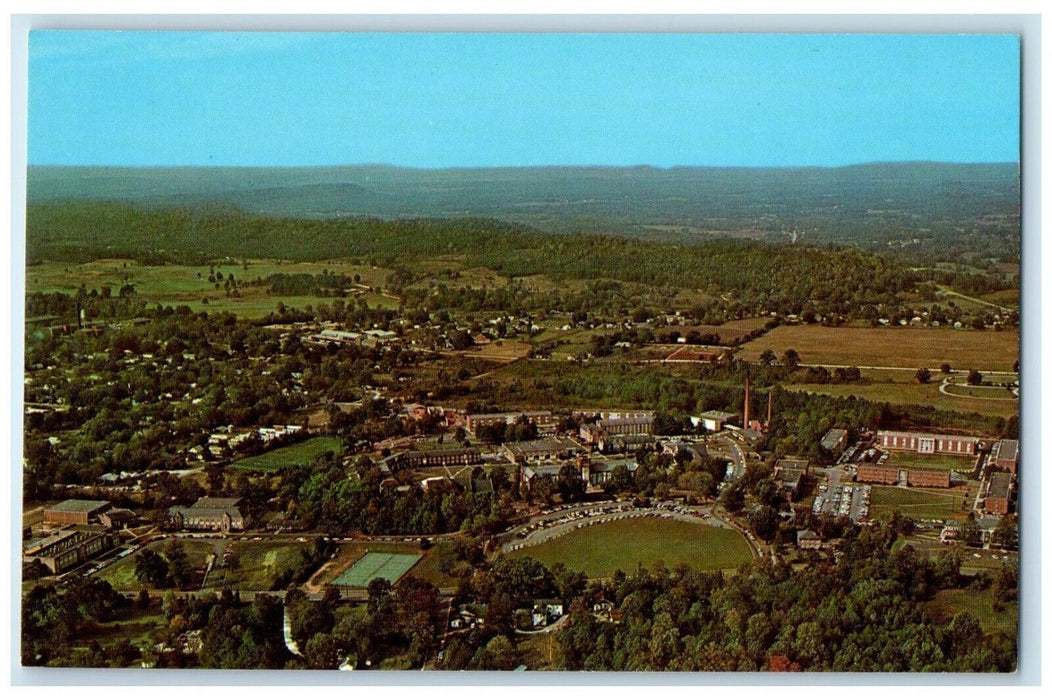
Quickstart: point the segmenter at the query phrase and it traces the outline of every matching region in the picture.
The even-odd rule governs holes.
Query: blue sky
[[[30,35],[28,158],[30,164],[135,165],[309,165],[379,163],[420,167],[567,165],[831,166],[876,161],[1015,162],[1019,151],[1019,41],[1008,35],[399,34],[35,31]]]

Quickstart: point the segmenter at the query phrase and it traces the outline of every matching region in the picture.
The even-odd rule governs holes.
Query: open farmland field
[[[934,370],[946,361],[956,368],[1010,371],[1019,353],[1019,330],[986,331],[915,328],[878,328],[802,326],[781,326],[744,345],[740,355],[742,359],[757,361],[764,350],[771,349],[779,358],[785,350],[792,348],[799,353],[801,363],[837,366],[912,368],[927,367]]]
[[[339,454],[343,448],[340,439],[335,437],[315,437],[299,443],[278,448],[233,462],[230,466],[240,470],[262,472],[273,472],[290,465],[304,465],[317,456],[329,451]]]
[[[870,518],[874,518],[898,511],[905,515],[917,519],[942,519],[966,517],[970,504],[965,505],[965,499],[952,491],[943,490],[888,487],[874,485],[871,492]]]
[[[735,530],[661,518],[634,518],[585,527],[562,536],[517,551],[511,556],[530,556],[549,566],[559,561],[571,569],[583,572],[591,578],[608,578],[618,569],[627,572],[634,571],[639,564],[649,567],[659,560],[671,568],[683,563],[704,570],[733,569],[752,558],[750,547],[743,536]]]
[[[461,353],[464,357],[499,362],[511,362],[528,356],[532,352],[532,347],[529,343],[505,340],[497,340],[486,345],[480,346],[468,351]]]
[[[679,331],[681,335],[685,336],[692,331],[696,331],[702,334],[718,334],[721,345],[734,345],[746,338],[748,334],[763,328],[770,319],[763,317],[750,318],[730,321],[719,325],[671,326],[667,329]]]
[[[88,290],[109,287],[115,297],[123,285],[132,284],[137,294],[152,302],[175,306],[186,305],[195,311],[226,311],[248,318],[260,318],[276,310],[279,301],[289,307],[302,308],[310,304],[331,303],[331,299],[309,296],[271,295],[265,285],[250,284],[255,280],[274,274],[320,274],[324,270],[353,277],[357,274],[365,287],[375,287],[383,284],[389,274],[389,270],[337,260],[299,263],[265,260],[249,260],[246,265],[240,263],[220,264],[213,266],[226,277],[233,275],[240,285],[241,298],[228,297],[221,282],[219,290],[208,280],[209,266],[164,265],[143,265],[127,259],[104,259],[81,264],[47,262],[26,267],[26,292],[61,292],[72,294],[83,284]],[[362,294],[371,307],[397,308],[397,300],[362,289]]]
[[[803,391],[841,397],[854,396],[876,402],[906,405],[920,405],[966,413],[974,412],[989,416],[1010,417],[1019,413],[1018,400],[988,400],[984,397],[953,396],[942,393],[939,389],[938,374],[931,383],[924,385],[917,382],[913,371],[892,372],[883,370],[862,370],[862,377],[873,381],[869,384],[787,384],[786,389],[792,391]]]

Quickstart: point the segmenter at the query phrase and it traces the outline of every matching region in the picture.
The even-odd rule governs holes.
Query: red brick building
[[[1008,472],[1013,475],[1017,473],[1018,465],[1019,445],[1017,440],[1000,440],[994,444],[991,453],[991,464],[997,469]]]
[[[873,483],[887,485],[896,485],[903,482],[909,486],[935,488],[947,488],[951,487],[950,472],[940,470],[904,469],[892,466],[863,465],[858,466],[856,474],[856,481],[863,483]]]
[[[908,451],[923,454],[945,454],[966,456],[975,455],[979,438],[969,436],[945,435],[909,432],[878,431],[878,444],[880,448],[885,450]]]
[[[910,469],[907,473],[907,483],[911,486],[924,487],[947,488],[951,487],[950,474],[948,471],[936,470],[930,470]]]
[[[992,474],[986,484],[986,495],[984,501],[984,509],[987,513],[1004,515],[1008,513],[1009,509],[1013,478],[1011,474],[999,472]]]
[[[71,524],[86,525],[111,507],[109,501],[102,501],[70,499],[44,509],[44,523],[59,524]]]
[[[856,481],[863,483],[873,483],[889,485],[893,485],[899,483],[900,477],[900,470],[895,467],[891,467],[862,464],[858,466],[856,474]]]

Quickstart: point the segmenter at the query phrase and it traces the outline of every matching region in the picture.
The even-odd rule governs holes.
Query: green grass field
[[[886,465],[898,467],[948,471],[953,470],[963,473],[970,473],[975,463],[975,458],[969,457],[958,457],[947,455],[930,455],[902,452],[892,452]]]
[[[923,367],[934,369],[946,361],[956,368],[970,368],[1009,371],[1019,354],[1019,330],[993,331],[955,330],[939,328],[906,328],[830,327],[797,325],[779,327],[743,346],[740,358],[756,362],[763,350],[772,349],[778,357],[790,347],[799,353],[801,363],[808,364],[916,368]]]
[[[940,373],[936,372],[934,380],[925,386],[917,382],[912,372],[894,372],[875,370],[862,370],[862,378],[872,378],[873,384],[786,384],[786,390],[808,392],[842,397],[853,396],[876,402],[885,402],[894,404],[931,406],[938,409],[957,411],[964,413],[976,412],[984,415],[1010,417],[1019,413],[1019,401],[986,400],[964,396],[947,396],[939,391]]]
[[[97,575],[100,579],[108,581],[115,590],[124,591],[136,591],[150,587],[138,581],[135,576],[135,559],[137,553],[120,560],[115,564],[101,571]],[[191,568],[198,569],[204,567],[208,556],[214,552],[214,544],[210,541],[200,541],[181,539]],[[148,544],[148,548],[163,554],[163,549],[167,543],[167,539]]]
[[[207,579],[205,588],[220,590],[228,587],[244,590],[269,590],[274,580],[287,569],[295,570],[301,565],[303,553],[307,550],[307,545],[301,543],[267,542],[235,542],[230,544],[229,549],[237,556],[238,566],[232,567],[214,566]]]
[[[1004,387],[987,385],[971,386],[964,384],[949,384],[945,390],[954,395],[971,398],[990,399],[1006,399],[1010,401],[1016,401],[1010,390]]]
[[[339,437],[314,437],[306,441],[268,451],[261,454],[235,461],[230,466],[239,470],[259,472],[273,472],[290,465],[304,465],[308,463],[315,457],[326,452],[341,453],[342,447]]]
[[[986,634],[1003,633],[1015,635],[1018,624],[1018,604],[1013,602],[1007,605],[1003,611],[998,612],[993,609],[992,589],[977,591],[965,589],[951,589],[937,592],[933,599],[922,604],[924,611],[937,623],[944,624],[952,620],[953,616],[960,612],[969,612],[977,618]]]
[[[260,318],[276,310],[279,302],[288,307],[303,308],[308,305],[330,304],[332,299],[309,296],[271,296],[265,287],[248,284],[256,279],[279,273],[292,274],[304,273],[318,274],[325,270],[350,276],[358,275],[363,285],[374,287],[382,285],[391,271],[339,260],[295,263],[270,260],[249,260],[247,268],[240,264],[221,265],[216,268],[224,274],[224,280],[231,274],[243,284],[241,298],[227,297],[222,282],[218,290],[208,280],[209,266],[166,265],[162,266],[139,265],[136,261],[120,259],[104,259],[78,265],[48,262],[28,267],[26,271],[27,292],[75,292],[82,283],[89,289],[99,289],[107,285],[115,295],[123,284],[133,284],[137,293],[153,302],[175,306],[186,305],[195,311],[205,310],[211,312],[227,311],[248,318]],[[397,308],[398,300],[367,291],[364,296],[371,308]]]
[[[967,508],[962,508],[962,498],[956,495],[931,490],[906,489],[893,487],[873,486],[871,494],[870,519],[885,515],[889,515],[897,510],[904,515],[919,519],[942,519],[966,517]]]
[[[418,554],[404,554],[384,552],[368,552],[351,566],[332,581],[333,585],[365,588],[374,578],[384,578],[393,584],[414,566],[422,556]]]
[[[752,558],[751,549],[742,535],[734,530],[669,519],[649,518],[634,518],[586,527],[543,543],[516,551],[512,556],[531,556],[549,566],[562,561],[568,568],[580,571],[593,578],[609,577],[618,569],[631,573],[639,564],[648,567],[660,560],[669,568],[684,564],[703,570],[733,569]]]

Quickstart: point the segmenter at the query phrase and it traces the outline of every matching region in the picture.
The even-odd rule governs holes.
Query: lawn
[[[972,398],[1007,400],[1013,404],[1016,400],[1010,390],[1002,386],[996,386],[984,385],[972,386],[965,384],[958,384],[950,383],[945,390],[953,395]]]
[[[993,610],[992,588],[982,591],[976,591],[965,589],[955,589],[939,591],[933,599],[922,604],[924,611],[937,623],[944,624],[952,620],[953,616],[960,612],[969,612],[977,618],[986,634],[1001,633],[1012,635],[1016,633],[1018,622],[1018,603],[1009,603],[1001,613]]]
[[[943,491],[912,489],[880,486],[874,485],[871,494],[870,517],[875,518],[898,511],[915,519],[945,519],[966,517],[968,507],[962,508],[963,500],[961,496]]]
[[[220,566],[221,561],[217,561],[206,582],[206,588],[218,590],[229,587],[244,590],[270,590],[276,577],[280,576],[286,569],[297,570],[303,561],[302,557],[309,545],[291,542],[232,542],[227,547],[237,558],[237,566],[232,568]]]
[[[953,470],[963,473],[971,473],[976,458],[968,457],[959,457],[947,455],[928,455],[904,452],[892,452],[887,464],[896,467],[946,471]]]
[[[135,576],[135,559],[140,550],[134,554],[121,559],[115,564],[101,571],[96,575],[101,579],[107,581],[118,591],[136,591],[150,587],[138,581]],[[214,545],[212,541],[198,541],[186,539],[180,539],[186,552],[188,561],[192,569],[204,569],[208,556],[214,552]],[[169,540],[165,539],[148,544],[148,548],[163,554],[163,550]]]
[[[340,453],[342,449],[340,438],[324,436],[312,438],[302,442],[268,451],[261,454],[235,461],[230,466],[238,470],[261,472],[274,472],[290,465],[306,465],[315,457],[326,452]]]
[[[913,368],[937,368],[946,361],[956,368],[974,368],[982,370],[1010,370],[1019,353],[1019,330],[986,331],[921,328],[895,328],[797,326],[781,326],[744,345],[739,357],[756,362],[764,350],[771,348],[779,358],[790,347],[799,353],[801,363],[808,364]]]
[[[593,578],[609,577],[618,569],[627,572],[634,571],[639,564],[649,567],[659,560],[671,568],[683,563],[704,570],[733,569],[752,558],[751,549],[742,535],[734,530],[669,519],[649,518],[633,518],[586,527],[543,543],[516,551],[512,556],[531,556],[549,566],[558,561]]]

